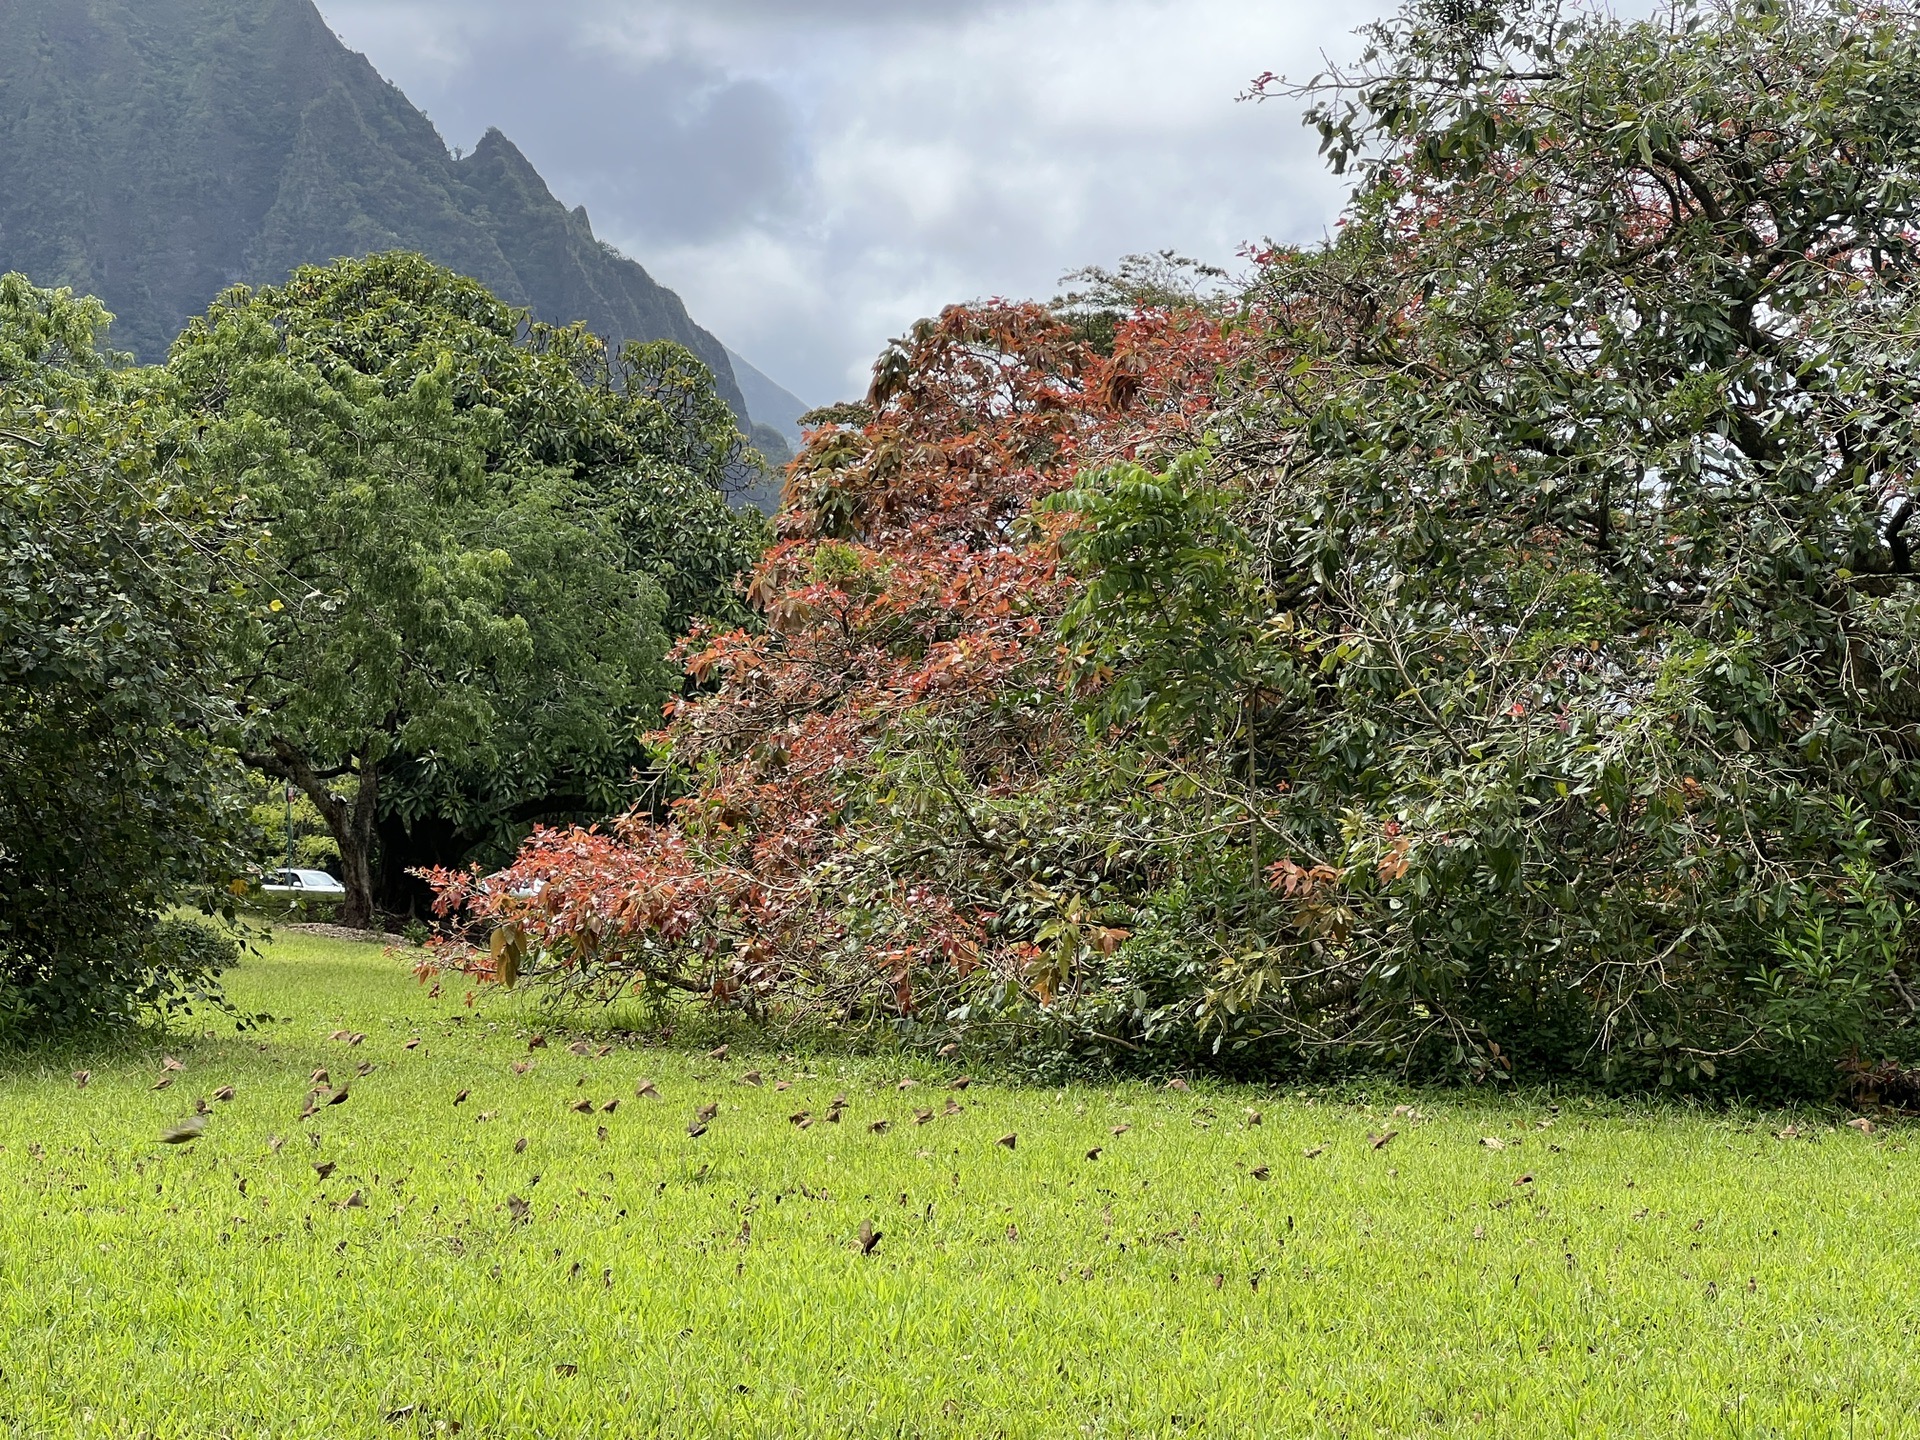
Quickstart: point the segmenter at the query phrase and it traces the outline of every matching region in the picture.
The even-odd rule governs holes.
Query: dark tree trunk
[[[284,739],[274,737],[269,752],[244,754],[242,758],[251,766],[296,785],[309,797],[327,824],[340,852],[343,885],[346,891],[339,923],[354,929],[377,929],[372,859],[379,800],[380,772],[376,763],[363,763],[357,770],[359,785],[352,801],[333,792],[328,782],[346,770],[317,771],[305,755]]]

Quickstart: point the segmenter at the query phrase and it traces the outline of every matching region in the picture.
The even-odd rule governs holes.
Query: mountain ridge
[[[695,322],[678,296],[595,235],[585,208],[568,209],[506,135],[492,129],[471,152],[456,156],[425,114],[334,34],[311,0],[0,0],[0,267],[99,296],[117,316],[112,342],[144,361],[160,360],[183,325],[231,284],[278,284],[295,266],[386,249],[410,249],[480,280],[504,300],[554,324],[583,320],[609,344],[666,338],[684,344],[714,371],[721,394],[747,427],[751,414],[725,345]]]

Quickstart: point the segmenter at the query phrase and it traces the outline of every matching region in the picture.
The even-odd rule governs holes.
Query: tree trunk
[[[372,860],[379,793],[379,770],[376,762],[363,762],[358,768],[358,791],[351,802],[333,792],[327,781],[345,771],[317,772],[307,757],[286,740],[276,737],[271,742],[271,753],[243,755],[249,765],[296,785],[309,797],[327,824],[340,852],[343,887],[347,891],[340,916],[341,925],[356,929],[377,929]]]

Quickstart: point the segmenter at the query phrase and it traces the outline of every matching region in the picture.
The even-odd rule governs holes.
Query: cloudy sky
[[[1250,77],[1266,70],[1311,75],[1323,50],[1348,56],[1352,29],[1386,7],[1386,0],[318,0],[333,27],[430,114],[451,146],[469,148],[492,125],[517,142],[567,205],[586,204],[598,232],[681,293],[698,321],[811,404],[863,391],[870,363],[885,339],[949,302],[994,295],[1047,298],[1068,270],[1162,247],[1231,266],[1241,246],[1262,239],[1313,240],[1331,226],[1342,195],[1288,103],[1236,104]]]

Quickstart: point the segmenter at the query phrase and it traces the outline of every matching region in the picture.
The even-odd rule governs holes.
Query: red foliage
[[[871,795],[883,752],[930,723],[960,749],[967,779],[985,796],[1018,793],[1078,740],[1060,685],[1054,624],[1073,580],[1061,567],[1057,517],[1035,518],[1032,505],[1086,468],[1194,443],[1215,401],[1219,369],[1252,348],[1205,314],[1143,312],[1121,327],[1111,355],[1095,353],[1072,326],[1041,306],[1001,304],[946,310],[883,355],[860,423],[817,428],[791,470],[778,538],[748,588],[765,629],[690,634],[679,655],[703,693],[671,704],[659,742],[695,786],[664,826],[634,814],[603,830],[537,833],[503,877],[435,875],[443,911],[512,927],[553,969],[604,989],[651,978],[735,1002],[803,986],[844,1009],[871,1003],[905,1014],[928,980],[961,981],[983,968],[1025,981],[1024,943],[989,943],[985,916],[912,857],[861,858],[876,847],[849,814]],[[847,919],[846,883],[858,874],[859,933]],[[492,959],[474,954],[467,967],[491,975]]]

